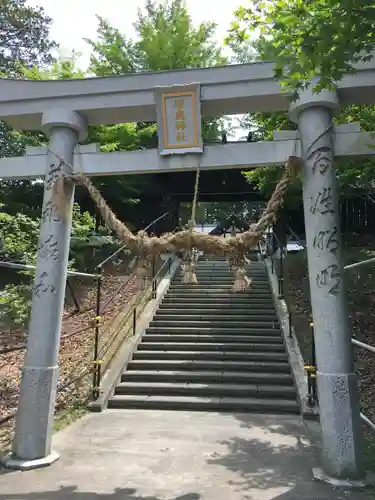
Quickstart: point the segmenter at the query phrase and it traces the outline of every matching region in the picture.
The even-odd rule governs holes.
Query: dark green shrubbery
[[[81,212],[76,203],[73,210],[73,215],[69,269],[87,272],[93,271],[96,265],[119,247],[119,243],[102,227],[96,234],[94,218],[87,212]],[[40,221],[21,213],[14,215],[7,213],[2,205],[0,213],[0,261],[13,262],[31,265],[35,265],[37,251]],[[30,309],[33,272],[22,272],[11,269],[0,267],[0,323],[7,326],[16,325],[24,325],[28,318]]]

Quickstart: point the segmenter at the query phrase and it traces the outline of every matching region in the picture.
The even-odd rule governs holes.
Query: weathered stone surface
[[[113,410],[98,414],[90,414],[55,436],[52,444],[62,457],[49,468],[23,473],[17,471],[0,475],[0,500],[245,500],[369,500],[374,498],[374,492],[362,492],[344,491],[313,480],[312,468],[320,464],[316,459],[319,435],[314,424],[310,423],[310,433],[299,417],[266,416],[243,414],[222,414],[195,412]]]

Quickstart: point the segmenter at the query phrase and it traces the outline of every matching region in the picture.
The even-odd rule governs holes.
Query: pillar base
[[[22,459],[12,455],[3,458],[2,462],[5,468],[16,470],[26,471],[50,466],[60,458],[60,455],[56,452],[52,451],[48,456],[41,458],[32,460]]]
[[[351,489],[363,489],[375,485],[375,477],[372,475],[366,474],[364,478],[362,479],[351,480],[347,478],[343,478],[341,479],[329,476],[330,475],[326,474],[322,468],[313,468],[312,471],[314,479],[318,481],[327,483],[336,488]]]
[[[319,398],[320,419],[322,431],[322,468],[330,477],[345,478],[350,478],[350,481],[361,480],[365,477],[364,456],[362,442],[362,428],[360,418],[358,395],[356,386],[357,380],[355,373],[323,373],[317,370],[317,378]]]

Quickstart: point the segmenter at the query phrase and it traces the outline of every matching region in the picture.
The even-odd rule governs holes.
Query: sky
[[[129,36],[135,36],[133,25],[136,19],[138,8],[145,6],[145,0],[28,0],[28,4],[32,6],[39,5],[43,7],[48,15],[54,20],[51,31],[51,38],[60,43],[60,53],[62,57],[69,57],[73,50],[83,54],[79,60],[79,66],[85,70],[89,62],[90,49],[82,38],[96,39],[97,22],[96,15],[106,18],[114,26]],[[233,18],[233,12],[242,4],[244,0],[229,0],[225,1],[215,0],[184,0],[195,25],[205,21],[215,21],[218,26],[217,35],[218,41],[222,41]]]

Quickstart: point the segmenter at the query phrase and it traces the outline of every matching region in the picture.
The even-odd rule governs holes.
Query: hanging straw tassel
[[[137,269],[135,274],[136,276],[136,280],[137,288],[141,289],[145,289],[146,287],[146,283],[148,282],[150,271],[150,260],[147,258],[142,257],[138,257]]]
[[[182,266],[183,275],[182,278],[182,284],[198,284],[196,273],[196,264],[198,260],[199,256],[197,249],[193,248],[190,252],[186,254],[185,259],[184,257],[185,262]]]
[[[238,267],[235,274],[236,277],[233,286],[232,290],[235,292],[243,292],[247,291],[250,287],[251,283],[251,279],[246,275],[246,271],[244,267]]]
[[[243,253],[240,254],[234,255],[233,254],[229,260],[229,265],[231,270],[235,276],[235,280],[233,284],[232,291],[235,292],[244,292],[250,288],[251,280],[247,275],[245,266],[251,262]]]
[[[66,189],[69,183],[71,184],[74,181],[64,176],[66,175],[62,175],[54,181],[52,188],[52,197],[53,201],[56,206],[59,213],[65,220],[69,216],[70,212],[69,199],[66,193]]]
[[[196,274],[195,264],[193,262],[189,262],[186,264],[182,265],[183,274],[182,279],[182,283],[185,284],[198,284],[198,282]]]
[[[196,266],[199,256],[199,251],[195,248],[191,248],[191,236],[194,230],[196,222],[195,221],[196,210],[198,195],[199,186],[200,170],[200,161],[199,159],[197,166],[192,207],[191,219],[190,219],[188,224],[189,236],[189,242],[188,247],[190,250],[184,259],[186,261],[182,266],[183,273],[182,280],[182,284],[198,284],[196,273]]]

